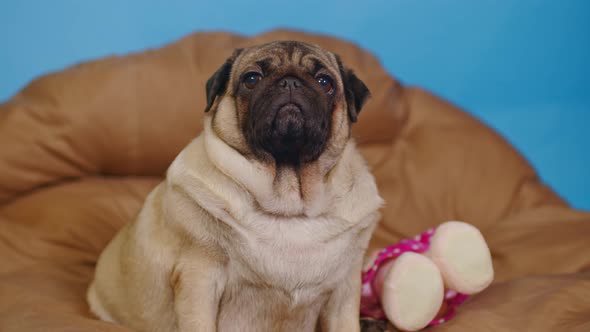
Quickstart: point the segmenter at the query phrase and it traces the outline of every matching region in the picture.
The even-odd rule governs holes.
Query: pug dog
[[[379,209],[382,204],[374,179],[351,138],[351,124],[355,122],[369,94],[367,87],[353,72],[343,66],[338,56],[317,46],[295,41],[280,41],[237,50],[206,83],[206,114],[203,132],[180,153],[168,169],[166,179],[150,193],[136,219],[121,229],[100,256],[87,297],[92,312],[102,319],[122,324],[139,331],[327,331],[334,332],[359,331],[359,310],[362,258],[379,217]]]

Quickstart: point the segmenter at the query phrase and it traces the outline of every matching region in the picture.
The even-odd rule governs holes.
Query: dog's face
[[[350,133],[350,123],[356,121],[361,108],[369,94],[367,87],[349,70],[343,67],[338,56],[314,45],[292,41],[281,41],[243,49],[238,49],[207,82],[207,111],[216,108],[214,128],[231,145],[242,153],[263,161],[273,162],[277,165],[298,165],[315,161],[332,145],[344,146],[342,140],[348,140]]]

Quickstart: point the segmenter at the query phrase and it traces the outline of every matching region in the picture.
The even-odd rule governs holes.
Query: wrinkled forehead
[[[278,41],[246,49],[239,56],[234,64],[234,69],[240,73],[252,66],[257,66],[264,71],[275,69],[280,67],[291,66],[301,67],[310,72],[316,72],[323,68],[337,73],[338,69],[338,62],[335,55],[315,45],[293,41]]]

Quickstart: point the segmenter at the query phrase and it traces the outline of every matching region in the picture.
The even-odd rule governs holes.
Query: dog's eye
[[[325,75],[321,75],[317,77],[317,81],[320,85],[325,93],[329,95],[333,94],[334,91],[332,79],[329,76]]]
[[[249,72],[244,76],[243,81],[245,87],[249,89],[253,89],[257,83],[261,80],[262,76],[260,73],[254,72]]]

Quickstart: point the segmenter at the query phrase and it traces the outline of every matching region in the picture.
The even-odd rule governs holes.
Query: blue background
[[[63,68],[74,63],[115,53],[127,53],[165,44],[197,30],[224,30],[253,34],[277,27],[290,27],[331,34],[351,40],[372,51],[381,59],[388,71],[407,83],[428,88],[465,108],[504,134],[536,167],[543,179],[576,207],[590,210],[590,150],[590,5],[590,1],[522,0],[468,0],[302,1],[221,1],[165,1],[117,0],[87,1],[74,0],[34,1],[20,0],[0,2],[0,100],[5,100],[36,76]]]

